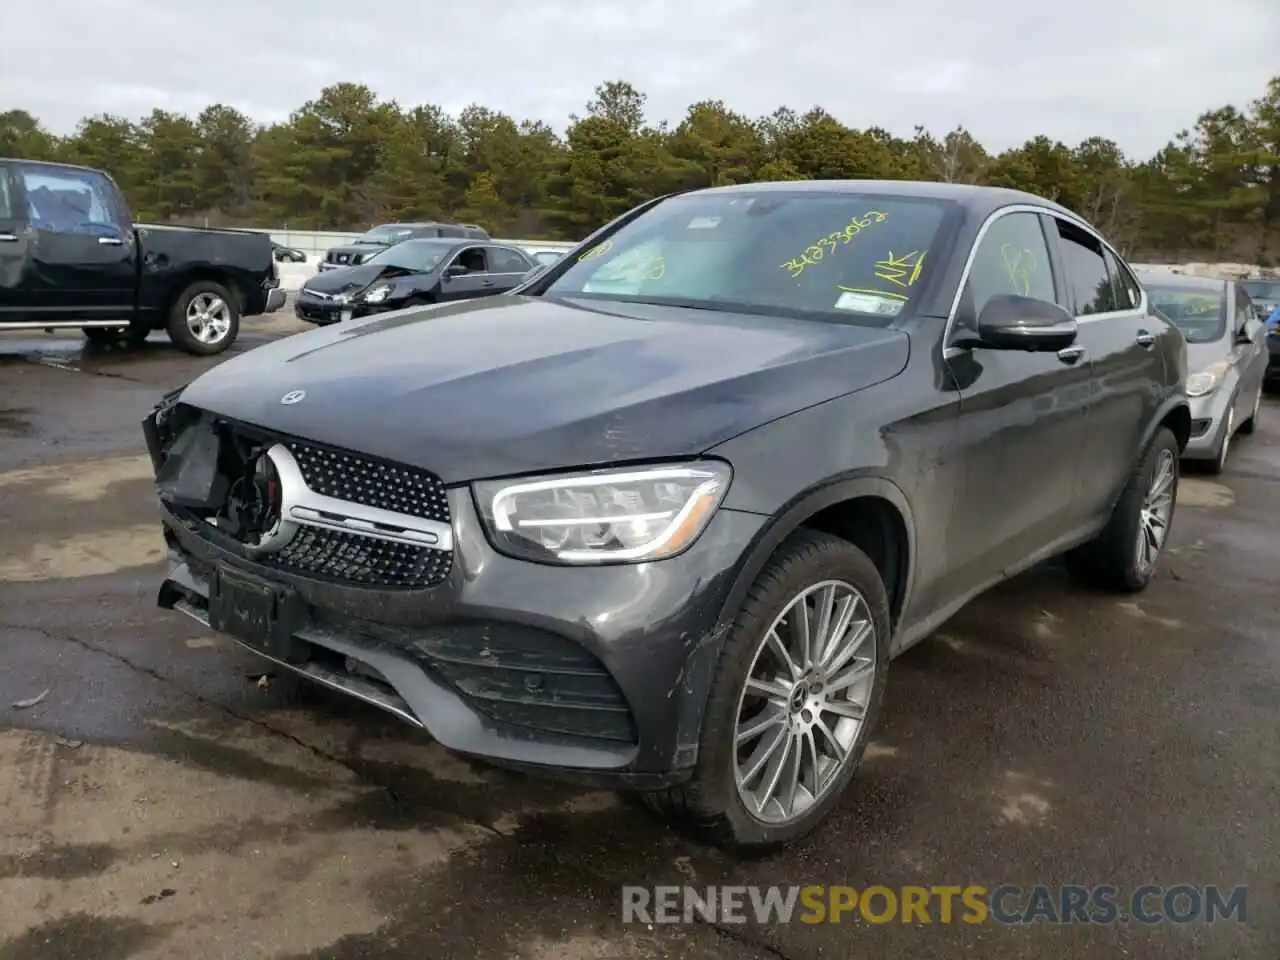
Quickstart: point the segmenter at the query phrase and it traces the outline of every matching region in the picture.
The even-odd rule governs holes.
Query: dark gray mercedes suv
[[[979,592],[1043,559],[1063,554],[1072,573],[1100,587],[1133,592],[1146,586],[1171,527],[1181,453],[1190,433],[1184,337],[1156,313],[1122,257],[1085,222],[1064,208],[1018,191],[911,182],[798,182],[725,187],[659,198],[619,218],[508,296],[404,310],[280,340],[226,362],[164,399],[145,423],[172,565],[158,598],[280,664],[394,713],[464,755],[639,791],[725,847],[762,848],[798,838],[825,817],[855,772],[881,709],[890,658],[926,636]]]

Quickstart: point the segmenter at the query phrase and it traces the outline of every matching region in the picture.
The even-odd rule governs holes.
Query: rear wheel
[[[198,355],[214,355],[226,350],[238,336],[240,318],[237,298],[221,284],[211,281],[197,281],[184,290],[172,305],[167,324],[167,331],[172,341],[186,352]]]
[[[1167,542],[1175,509],[1179,475],[1179,452],[1176,439],[1170,430],[1161,426],[1146,454],[1134,470],[1107,525],[1095,539],[1069,552],[1065,558],[1069,570],[1076,579],[1089,585],[1121,593],[1137,593],[1147,586]]]
[[[687,784],[648,797],[649,804],[725,848],[761,851],[798,839],[818,825],[835,805],[859,765],[883,699],[891,628],[886,590],[875,566],[863,552],[843,539],[806,531],[786,540],[757,578],[727,635],[709,694],[694,775]]]

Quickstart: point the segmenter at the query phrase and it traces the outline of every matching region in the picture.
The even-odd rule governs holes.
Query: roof
[[[1213,287],[1225,288],[1228,283],[1234,282],[1222,278],[1200,277],[1181,274],[1146,272],[1140,272],[1141,283],[1147,287],[1183,288],[1187,289]]]
[[[954,202],[980,214],[1014,204],[1027,204],[1041,206],[1079,220],[1080,216],[1054,202],[1027,192],[1005,188],[930,181],[871,179],[867,180],[813,180],[764,182],[709,188],[691,192],[699,194],[756,192],[761,191],[784,193],[853,193],[886,196],[905,196]]]

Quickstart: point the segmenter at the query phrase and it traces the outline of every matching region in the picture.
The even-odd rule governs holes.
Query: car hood
[[[384,277],[388,279],[410,275],[412,271],[375,263],[328,270],[308,278],[301,288],[303,291],[318,292],[331,296],[344,293],[353,293],[364,289],[377,280]]]
[[[259,427],[431,470],[448,483],[530,472],[698,454],[755,426],[896,376],[906,365],[910,343],[902,332],[841,324],[788,320],[645,305],[501,296],[399,312],[295,335],[249,351],[206,372],[185,389],[181,401]],[[281,398],[294,391],[306,391],[301,401],[285,405]]]

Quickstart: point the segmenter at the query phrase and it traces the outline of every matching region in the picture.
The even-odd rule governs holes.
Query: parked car
[[[331,248],[318,265],[318,270],[323,271],[362,264],[372,256],[390,247],[408,240],[426,238],[489,239],[489,234],[477,225],[429,222],[386,224],[375,227],[358,238],[352,244]]]
[[[232,359],[165,398],[145,423],[172,565],[157,598],[281,665],[396,714],[462,754],[647,792],[654,804],[731,848],[760,848],[796,839],[827,816],[857,768],[884,702],[890,658],[925,638],[980,591],[1060,553],[1075,576],[1125,594],[1147,586],[1167,540],[1190,422],[1184,336],[1158,314],[1116,250],[1067,208],[1021,192],[950,184],[868,181],[739,185],[656,199],[617,219],[509,296],[426,307],[297,335]]]
[[[1186,385],[1192,416],[1190,438],[1183,452],[1184,459],[1202,463],[1212,473],[1222,473],[1235,433],[1252,434],[1257,426],[1268,356],[1266,331],[1241,283],[1236,281],[1182,276],[1166,276],[1147,280],[1145,284],[1153,308],[1180,329],[1187,341],[1189,374]]]
[[[1241,281],[1241,286],[1252,301],[1259,319],[1265,322],[1268,317],[1280,306],[1280,279],[1249,279]]]
[[[322,325],[424,304],[474,298],[506,293],[518,286],[535,264],[522,250],[504,245],[440,239],[409,240],[379,252],[359,266],[329,271],[310,278],[300,289],[295,300],[295,313],[301,320]]]
[[[298,249],[284,246],[273,241],[272,246],[273,254],[276,261],[281,262],[305,263],[307,259],[305,252]]]
[[[151,331],[163,329],[177,346],[192,354],[211,355],[227,349],[237,337],[241,317],[276,311],[285,303],[268,237],[257,232],[185,228],[134,223],[129,208],[113,180],[104,172],[86,167],[0,158],[0,330],[82,329],[91,341],[143,342]]]
[[[557,262],[564,256],[567,251],[547,250],[537,250],[531,254],[534,260],[539,264],[549,266]]]

